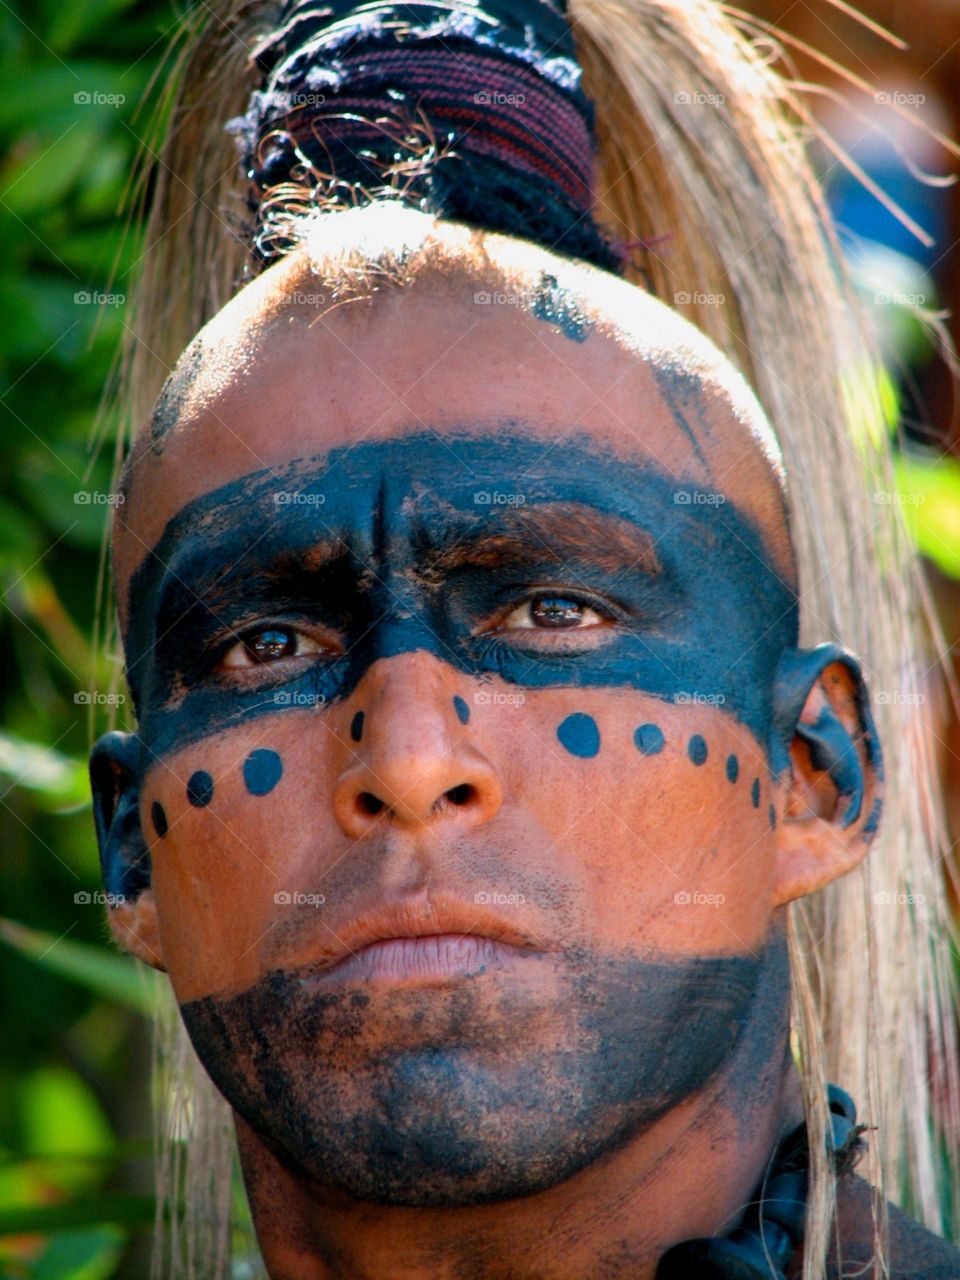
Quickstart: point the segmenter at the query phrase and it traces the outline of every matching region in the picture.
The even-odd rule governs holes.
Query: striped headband
[[[385,0],[287,0],[276,28],[254,51],[253,60],[262,77],[245,114],[226,127],[237,136],[250,185],[249,204],[255,215],[254,252],[265,263],[290,248],[289,212],[311,205],[361,204],[389,191],[441,216],[522,237],[614,271],[622,270],[621,256],[594,221],[592,179],[595,150],[593,107],[582,90],[572,34],[563,12],[549,0],[421,0],[407,5]]]

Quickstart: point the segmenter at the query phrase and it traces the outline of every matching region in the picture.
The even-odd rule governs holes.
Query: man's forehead
[[[121,586],[160,538],[168,520],[197,497],[258,470],[281,470],[291,459],[330,447],[423,434],[451,438],[463,431],[517,440],[516,424],[560,448],[566,436],[587,434],[626,461],[650,462],[668,475],[729,496],[770,532],[786,571],[791,558],[785,531],[779,464],[773,439],[754,400],[731,367],[709,365],[697,341],[666,351],[648,333],[648,346],[595,332],[584,342],[571,341],[559,327],[508,308],[464,303],[455,296],[424,297],[418,311],[410,298],[393,295],[390,305],[374,307],[359,320],[289,304],[277,311],[276,286],[261,299],[249,298],[236,316],[216,318],[187,351],[129,470],[129,502],[119,510],[114,561]]]

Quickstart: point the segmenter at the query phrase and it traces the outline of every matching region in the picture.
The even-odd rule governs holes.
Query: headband
[[[245,114],[226,126],[237,137],[250,183],[249,204],[255,215],[254,252],[265,263],[291,248],[290,212],[310,205],[357,204],[391,192],[435,214],[524,238],[618,272],[623,259],[593,220],[594,111],[580,86],[581,74],[563,0],[424,0],[406,5],[385,0],[287,0],[274,31],[258,45],[251,57],[262,78]]]

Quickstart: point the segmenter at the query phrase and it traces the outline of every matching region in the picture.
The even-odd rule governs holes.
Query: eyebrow
[[[612,574],[629,570],[655,576],[663,571],[656,549],[656,541],[650,531],[625,518],[607,514],[588,504],[571,502],[544,502],[533,505],[507,509],[499,518],[497,528],[477,530],[475,524],[453,528],[431,538],[433,544],[424,566],[431,577],[462,568],[497,568],[505,562],[542,565],[546,559],[562,565],[569,561],[586,562]]]

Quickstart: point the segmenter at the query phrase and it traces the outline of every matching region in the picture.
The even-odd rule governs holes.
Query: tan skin
[[[519,686],[494,674],[479,687],[504,699],[476,700],[477,681],[426,649],[374,660],[345,698],[239,721],[150,761],[140,782],[139,821],[152,855],[151,886],[111,914],[120,944],[168,974],[179,1003],[240,996],[265,977],[359,951],[365,925],[389,920],[378,934],[507,934],[506,951],[484,969],[354,980],[370,999],[349,1043],[319,1036],[315,1053],[336,1065],[335,1096],[368,1113],[363,1064],[395,1046],[449,1033],[457,1008],[498,1047],[493,1073],[544,1062],[543,1098],[553,1098],[552,1052],[583,1031],[566,1004],[568,953],[674,960],[760,955],[771,937],[782,935],[786,904],[851,870],[867,852],[879,785],[862,738],[850,669],[835,661],[809,687],[799,719],[809,724],[829,705],[855,745],[865,793],[859,819],[844,827],[838,790],[798,735],[791,746],[792,773],[770,780],[762,743],[721,705],[672,703],[634,688],[528,689],[522,705],[506,700]],[[629,463],[651,462],[723,496],[756,524],[779,575],[792,580],[792,561],[776,471],[720,356],[706,380],[703,418],[692,443],[650,369],[669,357],[693,364],[664,308],[644,302],[628,331],[603,318],[625,294],[606,299],[585,342],[518,306],[475,306],[475,289],[501,287],[490,263],[437,278],[426,272],[410,287],[328,312],[288,301],[313,281],[303,255],[293,255],[237,296],[204,333],[202,365],[160,453],[142,439],[115,539],[115,570],[123,617],[130,580],[173,516],[195,498],[255,472],[358,443],[400,441],[425,429],[451,443],[466,423],[475,437],[498,439],[511,421],[547,449],[576,430]],[[785,1010],[751,1002],[751,1029],[708,1080],[570,1175],[526,1194],[475,1204],[444,1182],[444,1204],[388,1203],[352,1194],[237,1114],[237,1134],[259,1242],[272,1280],[458,1277],[570,1280],[604,1276],[648,1280],[671,1243],[730,1231],[758,1184],[779,1134],[803,1116],[787,1050]],[[484,623],[509,643],[563,646],[575,630],[600,647],[615,623],[580,602],[558,628],[527,602]],[[573,755],[558,743],[557,726],[575,705],[602,725],[603,750],[591,759]],[[263,747],[283,756],[283,782],[269,795],[251,795],[240,782],[240,762]],[[220,664],[217,678],[240,685],[260,673],[247,629]],[[323,662],[342,640],[314,626],[300,655],[271,657],[270,664]],[[639,769],[633,729],[646,719],[661,726],[667,745]],[[478,1115],[452,1086],[430,1105],[447,1107],[450,1125],[478,1126]],[[216,781],[210,806],[188,804],[184,787],[200,768]],[[695,732],[710,742],[710,760],[697,769],[683,747]],[[277,891],[324,894],[322,906],[277,904]],[[734,788],[718,763],[735,753],[745,776]],[[159,802],[170,826],[161,840],[150,817]],[[763,778],[763,803],[752,804],[747,777]],[[515,896],[478,907],[478,890]],[[530,249],[529,286],[546,256]],[[453,710],[456,696],[471,708],[467,725]],[[556,595],[582,585],[556,578]],[[350,727],[362,709],[362,739]]]

